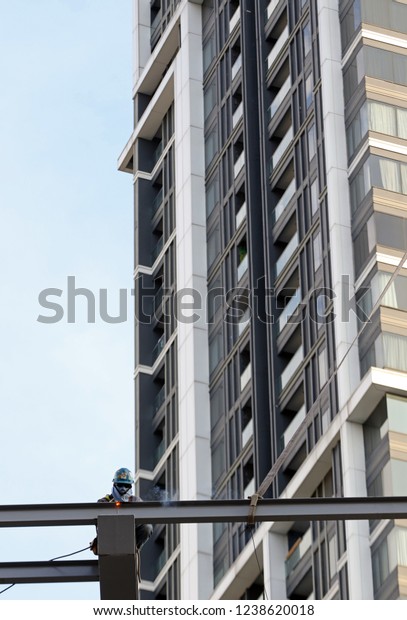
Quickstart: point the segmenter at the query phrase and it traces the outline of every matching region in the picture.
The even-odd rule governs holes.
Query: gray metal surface
[[[41,583],[64,582],[90,582],[99,580],[99,569],[97,560],[92,560],[88,561],[61,561],[0,563],[0,584],[23,583]]]
[[[0,506],[0,527],[80,525],[96,524],[98,517],[104,515],[132,515],[137,523],[187,523],[246,522],[249,514],[249,500],[229,500],[225,501],[181,501],[162,504],[158,502],[150,502],[122,504],[118,507],[113,504],[73,504]],[[403,497],[379,497],[375,498],[353,498],[293,499],[259,500],[253,521],[334,520],[345,520],[391,518],[407,518],[407,499]]]
[[[135,521],[132,514],[111,515],[107,514],[99,517],[97,522],[99,562],[101,600],[138,600],[137,558],[136,551]]]

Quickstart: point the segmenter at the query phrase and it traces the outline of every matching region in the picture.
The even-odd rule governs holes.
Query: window
[[[308,110],[312,103],[313,95],[313,78],[312,74],[313,73],[309,74],[305,81],[306,104],[306,109]]]
[[[372,563],[373,577],[374,591],[376,592],[384,582],[388,576],[390,571],[389,564],[388,551],[387,538],[382,542],[374,553],[372,553]]]
[[[402,108],[397,107],[386,104],[371,101],[368,105],[369,117],[369,128],[370,130],[406,139],[407,137],[407,110]]]
[[[398,335],[385,332],[378,337],[360,359],[361,374],[364,375],[371,366],[383,367],[407,372],[407,337],[403,335]]]
[[[331,537],[328,544],[329,550],[329,571],[330,581],[334,578],[337,573],[337,538],[335,533],[332,538]]]
[[[407,495],[407,462],[397,459],[391,459],[390,462],[392,477],[392,490],[394,495],[404,497]]]
[[[208,218],[219,199],[219,183],[217,175],[207,186],[206,191],[206,214]]]
[[[223,533],[227,530],[227,524],[223,523],[214,523],[213,526],[213,543],[216,544],[218,540],[222,537]]]
[[[357,305],[360,319],[365,320],[370,314],[373,308],[389,281],[392,274],[384,271],[377,271],[368,285],[369,287],[358,300]],[[392,283],[382,298],[380,304],[386,306],[402,310],[407,311],[407,281],[406,276],[400,274]]]
[[[368,129],[375,132],[397,137],[407,140],[407,109],[397,107],[374,101],[369,101],[362,106],[349,127],[347,133],[348,154],[350,158],[358,147],[361,141],[366,134]]]
[[[363,138],[367,134],[368,128],[368,117],[366,105],[365,103],[358,112],[351,124],[347,130],[347,139],[348,155],[350,159],[360,144]]]
[[[407,372],[407,337],[390,333],[383,333],[382,337],[383,343],[383,355],[384,367],[404,371],[402,372]]]
[[[391,215],[377,212],[374,216],[375,222],[377,243],[390,248],[394,248],[405,251],[407,247],[407,220]]]
[[[319,377],[320,389],[326,384],[328,377],[328,368],[327,349],[325,348],[319,351],[318,357]]]
[[[366,459],[369,458],[387,435],[388,429],[388,424],[386,410],[386,403],[385,399],[382,399],[379,404],[366,421],[363,426],[363,431],[365,455]]]
[[[393,431],[407,435],[407,399],[395,396],[389,396],[389,394],[386,398],[387,404],[387,410],[389,422],[389,429]]]
[[[315,124],[313,123],[309,128],[307,134],[308,132],[308,153],[309,161],[310,163],[316,153],[316,141]]]
[[[218,272],[208,286],[208,293],[207,297],[208,301],[207,308],[207,317],[208,323],[212,323],[214,318],[221,307],[225,297],[225,292],[222,286],[222,281],[220,272]]]
[[[365,0],[363,4],[363,13],[364,21],[368,24],[373,24],[381,27],[399,32],[407,33],[407,5],[405,0]]]
[[[345,104],[347,104],[352,97],[361,81],[364,77],[365,71],[363,49],[360,49],[347,68],[344,72],[344,92]]]
[[[371,186],[370,177],[369,158],[363,164],[354,178],[350,184],[350,192],[351,200],[352,214],[354,214],[366,195],[369,190]]]
[[[211,374],[214,371],[223,356],[223,333],[221,327],[211,340],[209,344],[209,368]]]
[[[350,6],[341,20],[341,28],[342,50],[345,50],[348,45],[354,37],[355,33],[359,28],[361,24],[361,11],[360,0],[355,0]]]
[[[308,23],[303,27],[302,31],[303,41],[303,46],[304,58],[308,55],[311,50],[311,31],[310,22],[306,22]]]
[[[203,47],[203,68],[204,74],[211,64],[213,59],[214,59],[216,50],[215,45],[215,36],[213,32],[205,43]]]
[[[220,226],[218,222],[212,231],[208,234],[207,252],[208,270],[216,259],[220,252]]]
[[[355,213],[358,207],[372,186],[403,194],[407,194],[407,164],[399,161],[371,155],[364,163],[351,183],[350,188],[352,208],[352,212]]]
[[[318,197],[317,180],[314,180],[311,185],[310,189],[311,199],[311,208],[312,216],[313,216],[317,213],[319,205],[318,202]]]
[[[223,415],[225,410],[224,403],[224,385],[222,381],[220,384],[211,395],[210,400],[210,408],[211,426],[212,431],[221,419]]]
[[[214,448],[212,452],[212,481],[214,485],[216,484],[219,479],[225,471],[225,442],[223,437]]]
[[[314,237],[313,240],[313,251],[314,269],[315,273],[318,270],[322,263],[322,256],[321,239],[321,235],[319,231]]]
[[[218,148],[218,139],[217,126],[205,137],[205,164],[207,168],[214,158],[214,157],[217,152]]]
[[[403,85],[407,85],[407,60],[405,55],[396,53],[378,48],[370,47],[366,47],[364,54],[366,74],[372,77],[386,81]]]
[[[391,191],[404,194],[407,194],[407,164],[395,160],[387,159],[376,156],[370,156],[371,178],[372,185]]]
[[[206,120],[214,108],[217,100],[217,96],[216,79],[214,79],[206,88],[204,94],[204,116]]]

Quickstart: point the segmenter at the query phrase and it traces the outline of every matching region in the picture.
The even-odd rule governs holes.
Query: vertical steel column
[[[101,600],[138,600],[138,559],[136,553],[135,520],[133,515],[122,514],[113,516],[104,515],[97,518],[100,586]]]

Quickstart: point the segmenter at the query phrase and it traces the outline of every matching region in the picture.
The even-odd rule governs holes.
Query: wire
[[[84,548],[74,552],[64,555],[58,556],[48,561],[54,561],[63,558],[72,556],[87,550],[90,549],[91,549],[91,545],[88,545],[88,546]]]
[[[74,552],[56,557],[49,560],[49,562],[50,562],[63,558],[72,556],[92,548],[90,544],[88,546],[84,548]],[[14,583],[4,589],[0,591],[0,595],[2,594],[16,585],[18,584]]]
[[[258,566],[260,573],[263,573],[263,592],[264,600],[269,600],[264,582],[264,572],[262,568],[261,567],[259,559],[257,553],[257,551],[254,539],[253,532],[254,526],[248,524],[247,528],[250,532],[254,550],[255,556]]]

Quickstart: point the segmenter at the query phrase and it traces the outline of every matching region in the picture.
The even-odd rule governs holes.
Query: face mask
[[[117,490],[122,497],[127,496],[128,498],[131,494],[131,486],[118,484],[115,484],[115,486]]]

